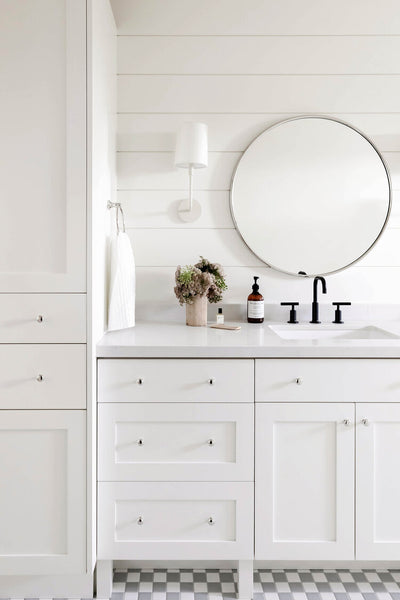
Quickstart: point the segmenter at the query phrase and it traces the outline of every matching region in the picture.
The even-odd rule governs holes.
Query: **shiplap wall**
[[[270,124],[291,115],[320,113],[334,116],[353,124],[372,138],[383,153],[391,169],[394,191],[394,206],[388,229],[374,250],[356,266],[329,277],[327,301],[349,299],[355,302],[400,302],[400,12],[397,0],[286,0],[112,0],[118,30],[118,199],[123,203],[137,263],[137,300],[176,303],[172,290],[175,265],[195,262],[200,254],[223,264],[227,273],[229,288],[224,301],[230,303],[245,302],[253,274],[260,274],[262,290],[267,301],[295,300],[311,302],[311,284],[309,280],[288,277],[265,267],[246,247],[234,229],[229,210],[229,189],[233,168],[251,139]],[[191,224],[180,223],[176,213],[177,204],[187,193],[187,171],[173,168],[173,154],[176,131],[184,120],[207,122],[209,129],[209,167],[195,172],[196,197],[202,203],[203,213],[199,220]]]

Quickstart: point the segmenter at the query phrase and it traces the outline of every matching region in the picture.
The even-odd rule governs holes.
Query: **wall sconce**
[[[208,152],[207,125],[202,123],[190,122],[185,122],[178,133],[176,142],[175,159],[175,166],[182,168],[187,168],[189,173],[189,198],[181,201],[178,208],[178,213],[181,219],[186,222],[192,222],[199,218],[201,211],[201,206],[193,197],[193,169],[202,168],[208,166]]]

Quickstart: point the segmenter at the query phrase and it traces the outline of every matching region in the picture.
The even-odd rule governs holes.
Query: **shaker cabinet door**
[[[1,484],[0,505],[0,575],[26,575],[84,573],[86,569],[86,486],[85,411],[28,411],[0,410],[0,480]]]
[[[1,100],[0,123],[0,196],[2,200],[2,217],[0,221],[0,292],[84,292],[86,276],[86,116],[86,0],[40,0],[39,7],[36,1],[7,2],[7,8],[2,10],[0,25],[1,55],[7,58],[0,61]]]
[[[357,519],[356,542],[356,559],[361,560],[398,560],[400,555],[400,516],[399,512],[400,502],[400,405],[383,403],[365,404],[357,404],[356,452],[357,456],[356,471],[356,507]]]
[[[354,405],[344,404],[277,403],[256,405],[256,471],[255,501],[256,560],[350,560],[354,558]]]

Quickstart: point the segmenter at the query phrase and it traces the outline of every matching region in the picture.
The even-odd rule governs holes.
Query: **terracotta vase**
[[[207,298],[205,295],[195,297],[193,304],[186,304],[186,325],[190,326],[199,327],[203,327],[207,325]]]

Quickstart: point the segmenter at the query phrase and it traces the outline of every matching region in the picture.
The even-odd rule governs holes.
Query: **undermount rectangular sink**
[[[270,329],[281,338],[287,340],[316,340],[325,339],[362,340],[400,339],[398,335],[395,334],[378,327],[370,325],[366,326],[360,326],[313,324],[280,324],[276,325],[269,325]]]

